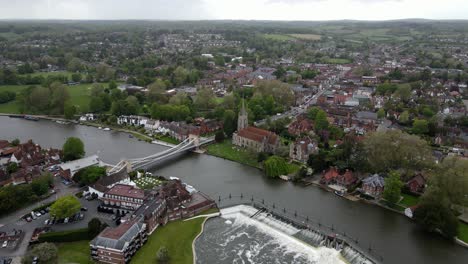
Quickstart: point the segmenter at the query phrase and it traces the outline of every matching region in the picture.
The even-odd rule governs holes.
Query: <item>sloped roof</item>
[[[106,248],[109,248],[121,251],[123,251],[133,239],[140,232],[146,228],[146,224],[140,222],[136,219],[134,219],[121,224],[114,228],[108,227],[101,232],[96,238],[92,240],[90,244],[94,246],[98,246]]]
[[[384,178],[378,174],[374,174],[362,180],[363,184],[372,186],[373,187],[384,187],[385,183]]]

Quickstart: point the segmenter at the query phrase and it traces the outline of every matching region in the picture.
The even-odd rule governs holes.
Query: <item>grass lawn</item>
[[[286,41],[295,40],[295,38],[288,35],[278,34],[263,34],[264,38],[272,40],[282,41]]]
[[[298,39],[309,40],[319,40],[321,39],[321,35],[313,34],[290,34],[290,36],[291,36]]]
[[[332,58],[330,58],[325,61],[325,62],[331,64],[345,64],[350,63],[352,62],[348,59]]]
[[[211,155],[223,158],[259,168],[261,167],[257,161],[257,154],[244,149],[233,145],[230,139],[228,139],[221,143],[212,144],[207,147],[207,153]]]
[[[403,198],[399,203],[399,205],[406,207],[411,207],[419,203],[419,197],[408,194],[404,194],[404,193],[402,194]]]
[[[156,139],[167,143],[177,145],[181,143],[178,140],[168,136],[162,135],[156,135],[155,137]]]
[[[87,112],[88,107],[91,99],[90,93],[92,84],[81,84],[77,85],[71,86],[66,86],[69,93],[71,102],[78,107],[79,112]],[[14,101],[3,104],[0,104],[0,113],[19,113],[19,107],[16,100]],[[24,89],[28,88],[28,85],[0,85],[0,91],[12,91],[18,93]],[[108,83],[101,83],[107,88]]]
[[[301,167],[301,165],[294,163],[290,163],[292,164],[288,164],[289,174],[294,173],[296,173]]]
[[[468,243],[468,224],[465,223],[460,221],[458,233],[458,238],[463,241],[467,243]]]
[[[82,264],[88,264],[95,263],[90,256],[90,250],[89,241],[85,240],[86,241],[81,241],[65,243],[60,243],[56,244],[58,248],[58,263],[61,264],[75,263]]]
[[[156,255],[159,249],[163,246],[167,248],[170,256],[170,264],[189,264],[193,263],[192,242],[201,231],[202,224],[205,218],[201,217],[188,221],[184,221],[180,220],[168,223],[167,225],[158,228],[148,239],[146,243],[136,254],[130,262],[135,264],[144,263],[156,263]]]

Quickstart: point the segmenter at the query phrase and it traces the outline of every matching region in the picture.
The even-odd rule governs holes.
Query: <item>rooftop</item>
[[[110,189],[105,193],[108,195],[116,195],[134,198],[143,199],[145,198],[145,195],[144,190],[133,187],[134,186],[120,184],[116,184]]]

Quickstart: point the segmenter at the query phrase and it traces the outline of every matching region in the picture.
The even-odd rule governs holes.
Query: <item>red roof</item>
[[[323,179],[327,182],[329,182],[334,179],[338,176],[339,176],[339,173],[336,167],[333,167],[331,168],[324,174]]]
[[[144,199],[145,195],[144,190],[133,187],[134,186],[119,184],[115,184],[110,190],[105,193],[108,195],[116,195],[140,199]]]
[[[262,142],[265,138],[269,144],[275,144],[278,138],[278,136],[274,133],[270,131],[258,128],[251,126],[248,127],[243,129],[238,132],[238,136],[250,139],[258,142]]]

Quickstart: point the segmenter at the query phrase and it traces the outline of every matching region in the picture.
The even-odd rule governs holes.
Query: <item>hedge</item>
[[[39,242],[71,242],[85,240],[89,240],[88,228],[84,228],[82,229],[70,230],[66,231],[56,232],[52,232],[44,233],[39,236]]]

